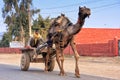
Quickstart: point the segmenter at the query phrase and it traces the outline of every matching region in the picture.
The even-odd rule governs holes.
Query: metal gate
[[[120,40],[118,40],[118,54],[120,57]]]

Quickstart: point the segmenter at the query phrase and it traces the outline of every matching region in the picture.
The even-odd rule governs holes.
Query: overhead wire
[[[120,3],[113,3],[111,4],[107,4],[95,7],[91,7],[92,11],[93,10],[100,8],[104,8],[116,5],[120,5]],[[40,14],[56,14],[64,12],[65,13],[69,13],[77,11],[77,8],[76,10],[74,9],[75,10],[63,11],[52,12],[44,13],[44,12]]]
[[[115,5],[119,5],[118,4],[120,5],[120,3],[113,3],[111,4],[107,4],[100,6],[94,7],[91,9],[96,9],[100,8],[107,7]]]
[[[54,7],[46,8],[41,8],[41,10],[47,10],[56,9],[69,7],[80,5],[85,4],[90,4],[103,1],[105,0],[101,0],[99,1],[97,0],[93,1],[95,0],[92,1],[84,2],[72,4],[61,6]]]
[[[116,7],[114,6],[119,7],[120,7],[119,5],[120,5],[120,4],[115,4],[113,5],[110,6],[110,5],[106,7],[100,7],[96,8],[92,9],[96,11],[93,11],[93,13],[97,13],[101,11],[107,10],[111,8],[113,8],[113,6]],[[99,8],[99,10],[97,9]]]
[[[79,5],[83,5],[84,3],[84,5],[89,4],[89,5],[93,4],[97,4],[95,3],[100,4],[102,4],[97,6],[91,7],[89,8],[91,9],[93,13],[95,13],[106,10],[108,8],[115,6],[119,7],[120,3],[117,1],[113,3],[109,3],[108,5],[108,3],[106,4],[105,0],[99,0],[101,1],[95,0],[91,0],[93,1],[84,2],[78,3],[80,2],[73,4],[65,5],[61,6],[53,7],[48,8],[50,7],[46,8],[42,8],[39,10],[41,10],[40,14],[45,15],[49,15],[49,16],[54,14],[58,15],[57,14],[65,13],[63,14],[72,14],[70,13],[74,14],[79,10],[77,9],[73,9],[70,7],[75,7]],[[71,16],[68,16],[68,18],[70,18],[71,20],[75,20],[73,21],[77,20],[72,17],[72,19]],[[63,12],[63,8],[66,9],[66,8],[70,8],[73,10],[64,10]],[[100,10],[101,9],[103,10]]]
[[[111,0],[109,2],[105,0],[90,0],[92,1],[82,2],[81,3],[79,2],[72,4],[66,5],[68,4],[61,6],[59,6],[49,7],[39,9],[41,10],[40,14],[47,16],[50,15],[48,16],[52,15],[52,17],[57,15],[58,14],[64,13],[68,15],[67,17],[70,19],[72,20],[70,21],[76,21],[76,17],[78,16],[74,16],[76,15],[74,14],[78,12],[78,8],[72,8],[74,7],[78,7],[80,5],[85,5],[89,6],[90,10],[91,8],[92,14],[104,11],[109,10],[110,10],[110,9],[115,7],[116,8],[120,7],[120,1],[116,0],[112,3],[111,1],[110,3]],[[74,15],[69,15],[72,14]],[[96,5],[97,4],[99,5]]]

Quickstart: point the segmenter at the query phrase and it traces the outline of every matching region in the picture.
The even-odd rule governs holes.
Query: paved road
[[[19,66],[10,65],[6,64],[0,64],[0,80],[113,80],[113,79],[101,77],[89,75],[83,74],[81,74],[81,78],[75,78],[73,73],[67,73],[67,76],[61,77],[63,76],[58,76],[57,73],[58,75],[58,71],[48,72],[49,73],[44,73],[43,70],[36,68],[30,68],[29,71],[21,71],[19,67]]]

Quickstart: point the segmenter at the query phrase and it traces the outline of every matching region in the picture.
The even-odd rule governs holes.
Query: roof
[[[75,37],[75,42],[78,43],[95,43],[108,42],[110,40],[112,40],[116,37],[120,39],[120,29],[116,29],[106,28],[83,28]]]

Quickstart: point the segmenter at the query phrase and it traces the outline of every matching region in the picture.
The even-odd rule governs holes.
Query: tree
[[[39,13],[37,20],[36,18],[33,22],[33,24],[32,29],[37,28],[39,28],[40,32],[40,33],[44,39],[45,41],[46,39],[47,32],[50,26],[50,20],[52,20],[48,17],[44,19]]]
[[[4,34],[1,41],[0,42],[0,47],[4,47],[2,46],[6,47],[9,47],[9,43],[11,39],[10,35],[12,35],[8,33],[4,33]]]
[[[18,37],[18,40],[22,41],[23,43],[26,39],[26,42],[29,36],[29,32],[28,19],[28,8],[29,4],[32,5],[32,0],[3,0],[4,4],[4,8],[3,6],[2,11],[3,14],[2,15],[5,20],[6,25],[7,23],[8,33],[10,33],[12,38],[12,36]],[[37,9],[37,10],[32,9],[31,11],[31,15],[29,16],[31,16],[39,12],[41,10]]]

